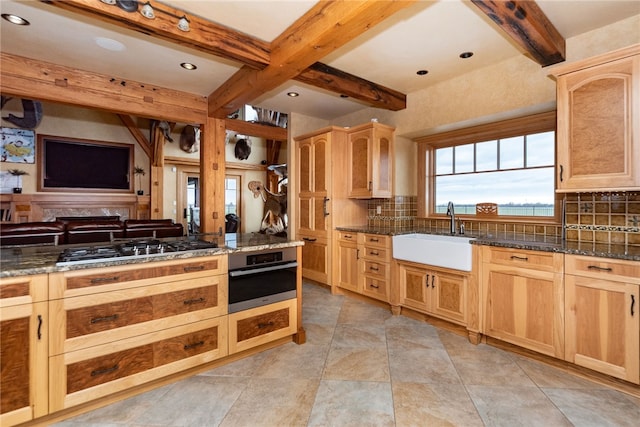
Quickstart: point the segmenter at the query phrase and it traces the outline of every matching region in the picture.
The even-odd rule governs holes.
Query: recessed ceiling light
[[[289,92],[286,94],[290,97],[298,97],[299,95],[299,93],[295,92]]]
[[[472,52],[464,52],[459,55],[460,58],[465,59],[472,57],[475,54]]]
[[[5,14],[1,14],[1,17],[7,21],[13,24],[18,25],[24,25],[22,26],[30,25],[30,22],[23,18],[17,15],[3,13]]]
[[[419,70],[415,73],[420,76],[428,74],[428,70]]]
[[[193,70],[197,69],[197,66],[191,63],[185,62],[180,64],[181,67],[187,70]]]
[[[103,37],[95,37],[95,41],[98,46],[104,49],[112,51],[122,51],[126,49],[125,45],[118,41],[109,38]]]

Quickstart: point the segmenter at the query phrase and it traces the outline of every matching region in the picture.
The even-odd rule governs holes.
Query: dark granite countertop
[[[305,242],[258,233],[244,233],[242,234],[226,234],[225,239],[225,244],[217,248],[180,252],[168,253],[146,257],[142,256],[134,259],[124,259],[114,258],[97,260],[93,262],[71,265],[57,266],[56,263],[59,255],[64,248],[86,246],[91,246],[91,244],[77,245],[9,247],[0,249],[0,277],[11,277],[27,275],[42,274],[83,269],[115,266],[136,263],[144,263],[177,259],[183,259],[240,252],[289,247],[296,246],[302,246]],[[159,239],[165,241],[178,240],[179,238]],[[207,237],[203,239],[210,241],[216,241],[212,238]],[[98,243],[94,245],[104,245]]]
[[[598,244],[590,242],[564,241],[558,236],[546,236],[517,233],[501,233],[497,235],[478,235],[471,233],[464,234],[473,240],[471,244],[521,249],[563,253],[568,254],[591,256],[636,261],[640,261],[640,247],[631,245],[617,244]],[[391,235],[389,236],[414,233],[437,234],[447,235],[447,230],[437,229],[389,230],[366,227],[351,227],[347,226],[335,228],[340,231],[358,232],[376,234]]]

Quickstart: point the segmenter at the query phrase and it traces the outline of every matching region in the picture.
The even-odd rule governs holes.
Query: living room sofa
[[[48,222],[4,223],[0,224],[0,246],[39,245],[45,244],[52,245],[85,243],[108,242],[114,239],[131,238],[153,238],[180,237],[184,235],[183,225],[179,223],[175,223],[170,219],[136,220],[127,220],[121,221],[118,216],[94,216],[92,217],[59,217],[54,221]]]

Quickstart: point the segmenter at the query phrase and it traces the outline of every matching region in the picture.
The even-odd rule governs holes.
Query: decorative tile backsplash
[[[565,197],[566,221],[566,239],[572,241],[629,245],[640,246],[640,192],[598,192],[596,193],[567,193]],[[389,199],[373,199],[368,201],[368,227],[393,232],[420,230],[448,230],[449,219],[433,219],[417,218],[417,196],[396,196]],[[515,223],[475,220],[464,220],[466,233],[484,236],[521,236],[523,239],[533,237],[551,240],[562,236],[562,226],[558,224],[524,223]]]
[[[565,199],[566,219],[566,236],[567,240],[586,242],[621,244],[632,245],[640,245],[640,192],[600,192],[596,193],[575,193],[567,194]]]

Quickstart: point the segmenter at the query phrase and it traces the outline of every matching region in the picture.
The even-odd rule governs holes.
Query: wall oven
[[[296,247],[272,249],[258,251],[233,253],[229,255],[229,272],[228,289],[229,301],[228,312],[232,313],[289,299],[296,298],[297,274]]]

